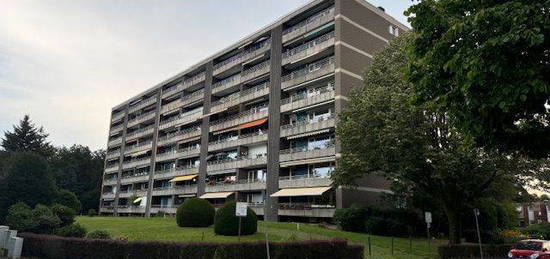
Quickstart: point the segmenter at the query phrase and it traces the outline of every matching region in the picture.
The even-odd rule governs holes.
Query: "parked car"
[[[514,245],[513,249],[510,250],[508,254],[508,258],[517,259],[529,259],[536,258],[549,251],[550,247],[550,241],[533,239],[525,240],[520,241]]]
[[[533,254],[532,254],[530,258],[531,259],[550,259],[550,252],[537,252]]]

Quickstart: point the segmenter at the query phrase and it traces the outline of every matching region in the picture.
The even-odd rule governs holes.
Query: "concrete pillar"
[[[200,160],[198,179],[197,188],[197,197],[202,196],[205,192],[206,185],[205,182],[207,175],[207,167],[208,149],[209,139],[210,117],[212,84],[213,80],[213,61],[211,61],[205,65],[205,85],[204,90],[203,113],[204,115],[202,120],[201,135]]]
[[[146,204],[145,213],[145,217],[149,218],[151,213],[152,193],[154,182],[154,176],[156,169],[156,163],[157,145],[159,130],[160,120],[162,100],[162,92],[163,91],[159,90],[156,97],[157,99],[156,110],[155,127],[154,131],[153,136],[152,150],[150,167],[148,183],[148,188],[146,196],[147,197]]]
[[[21,257],[22,248],[23,244],[23,238],[16,237],[12,237],[9,239],[8,250],[8,258],[10,258],[17,259]]]

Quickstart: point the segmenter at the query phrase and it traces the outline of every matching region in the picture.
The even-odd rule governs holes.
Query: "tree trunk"
[[[460,244],[461,242],[462,226],[461,215],[462,213],[461,206],[457,206],[457,204],[444,204],[444,208],[447,218],[449,226],[449,244],[453,245],[456,244]]]

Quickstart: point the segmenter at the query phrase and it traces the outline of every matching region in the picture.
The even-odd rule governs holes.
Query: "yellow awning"
[[[197,177],[199,175],[195,174],[190,174],[192,175],[188,175],[180,176],[176,177],[170,180],[169,182],[175,182],[186,181],[191,180]]]
[[[271,197],[285,197],[306,196],[320,196],[325,192],[331,189],[333,187],[315,187],[311,188],[300,188],[282,189],[279,191],[271,195]]]
[[[235,192],[217,192],[213,193],[206,193],[198,198],[205,199],[209,199],[222,198],[226,198],[234,193]]]
[[[137,203],[141,201],[142,199],[142,197],[138,198],[133,201],[133,203]]]

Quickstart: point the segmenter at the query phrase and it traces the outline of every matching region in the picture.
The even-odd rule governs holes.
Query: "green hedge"
[[[458,245],[442,246],[438,247],[438,252],[441,259],[467,258],[477,258],[480,256],[479,245],[469,244],[468,245],[464,244],[465,245]],[[512,246],[510,243],[506,245],[482,245],[483,253],[485,257],[507,258],[507,253],[511,250]]]
[[[207,201],[199,198],[191,198],[186,200],[177,210],[176,218],[178,226],[183,227],[208,227],[214,223],[215,208]]]
[[[215,222],[215,233],[222,235],[233,236],[238,235],[239,227],[239,218],[235,216],[236,206],[236,201],[232,201],[227,203],[221,208],[216,211]],[[247,216],[241,218],[241,235],[249,235],[253,234],[257,232],[257,217],[253,210],[247,207]]]
[[[72,238],[25,233],[19,235],[24,238],[22,256],[29,257],[64,259],[81,258],[160,258],[181,259],[185,258],[208,259],[214,258],[235,259],[266,259],[266,244],[262,242],[222,243],[178,243],[156,242],[127,242],[115,240],[103,240]],[[307,258],[312,259],[328,259],[337,258],[356,259],[363,258],[363,246],[350,245],[344,240],[314,240],[301,242],[285,243],[270,243],[270,256],[274,259],[292,258],[301,259]]]

